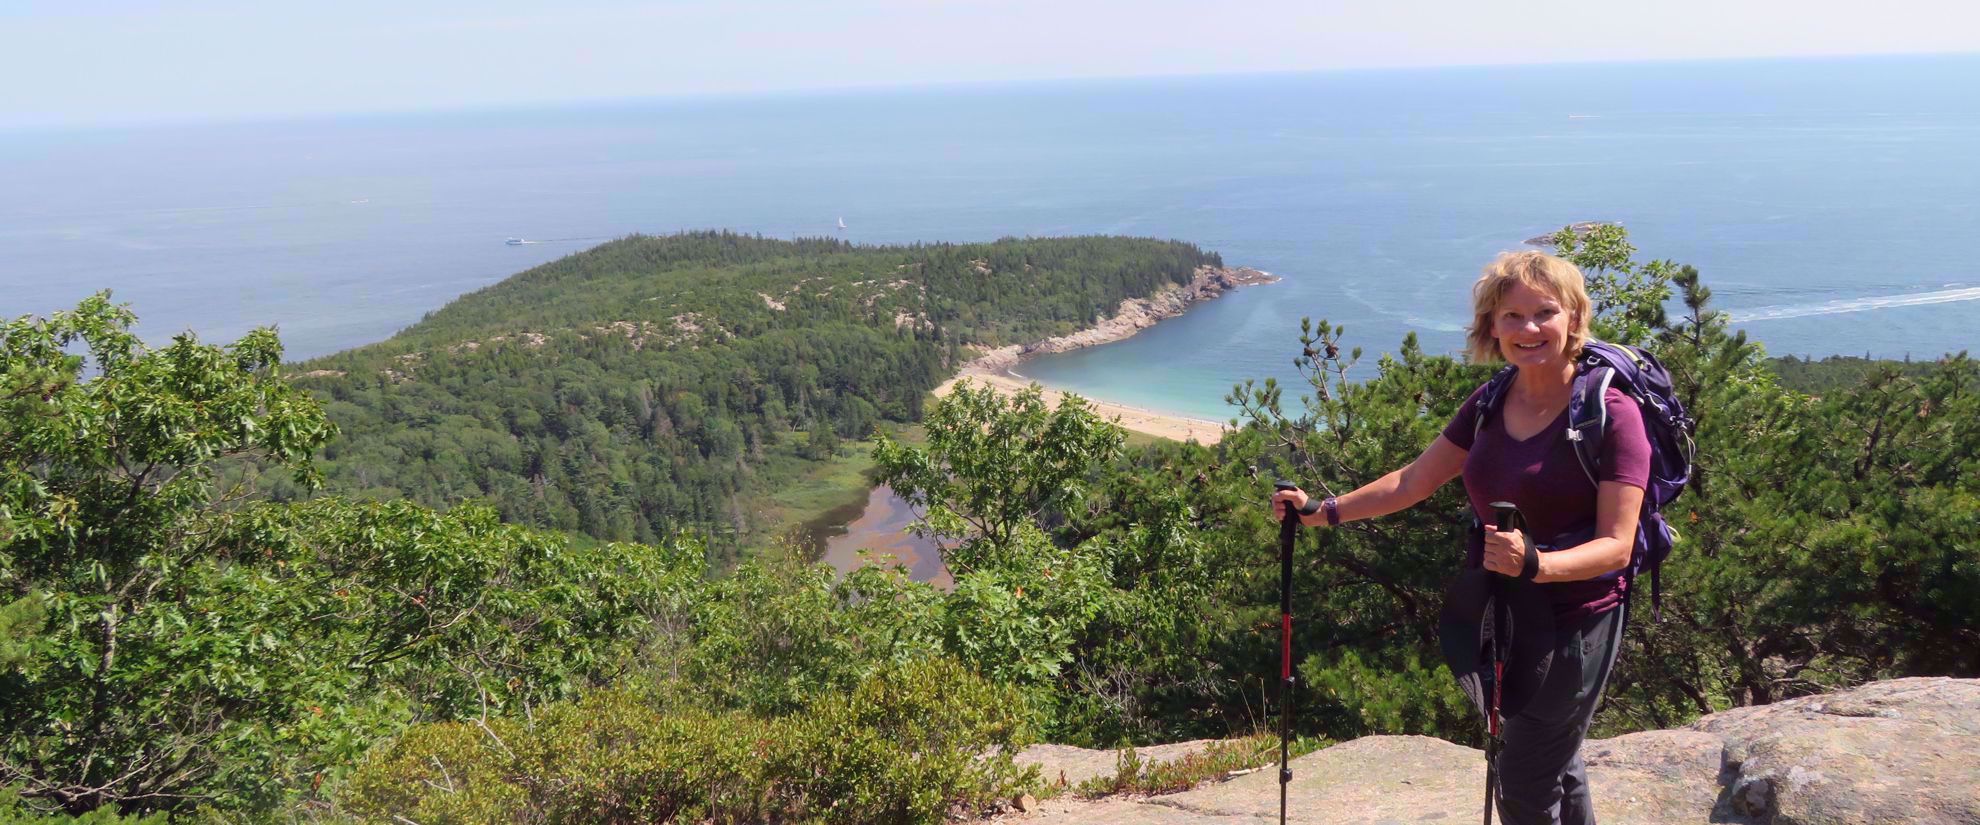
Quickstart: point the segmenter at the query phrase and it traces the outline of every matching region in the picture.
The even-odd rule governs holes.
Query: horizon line
[[[1294,69],[1104,75],[1080,75],[1028,78],[807,86],[545,99],[360,109],[335,109],[257,114],[227,114],[130,120],[60,121],[0,125],[0,135],[296,123],[341,119],[383,118],[424,115],[460,115],[550,109],[874,95],[952,90],[979,91],[1074,84],[1099,84],[1173,80],[1198,80],[1479,70],[1540,69],[1559,67],[1613,67],[1961,58],[1980,58],[1980,50],[1928,52],[1878,52],[1700,57],[1576,60],[1529,62],[1351,66]]]

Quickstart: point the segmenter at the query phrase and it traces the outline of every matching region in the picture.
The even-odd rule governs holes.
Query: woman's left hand
[[[1500,530],[1490,525],[1485,526],[1484,565],[1487,570],[1516,578],[1521,575],[1527,554],[1534,552],[1529,539],[1523,532],[1516,529]]]

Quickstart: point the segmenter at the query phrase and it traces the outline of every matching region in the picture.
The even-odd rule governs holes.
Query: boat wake
[[[1817,303],[1766,306],[1728,312],[1728,320],[1737,323],[1829,315],[1899,307],[1980,300],[1980,286],[1929,292],[1835,300]]]
[[[512,246],[565,242],[600,240],[607,240],[610,236],[587,236],[583,237],[556,238],[544,239],[527,239],[512,237],[505,240],[505,244]]]

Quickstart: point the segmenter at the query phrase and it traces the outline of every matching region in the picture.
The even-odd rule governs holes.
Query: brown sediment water
[[[911,507],[885,484],[871,488],[864,504],[834,510],[806,527],[813,546],[820,549],[820,561],[830,564],[844,575],[865,564],[897,564],[907,567],[911,580],[929,583],[945,591],[953,588],[953,580],[943,564],[939,549],[934,541],[915,536],[906,529],[917,518]]]

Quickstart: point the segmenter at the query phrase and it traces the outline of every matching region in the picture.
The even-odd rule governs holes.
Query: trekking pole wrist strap
[[[1526,581],[1531,581],[1535,580],[1539,571],[1539,560],[1540,551],[1538,546],[1533,544],[1528,540],[1521,572],[1519,578]]]
[[[1298,508],[1298,512],[1302,515],[1311,515],[1319,511],[1322,505],[1319,500],[1310,497],[1305,504]]]

